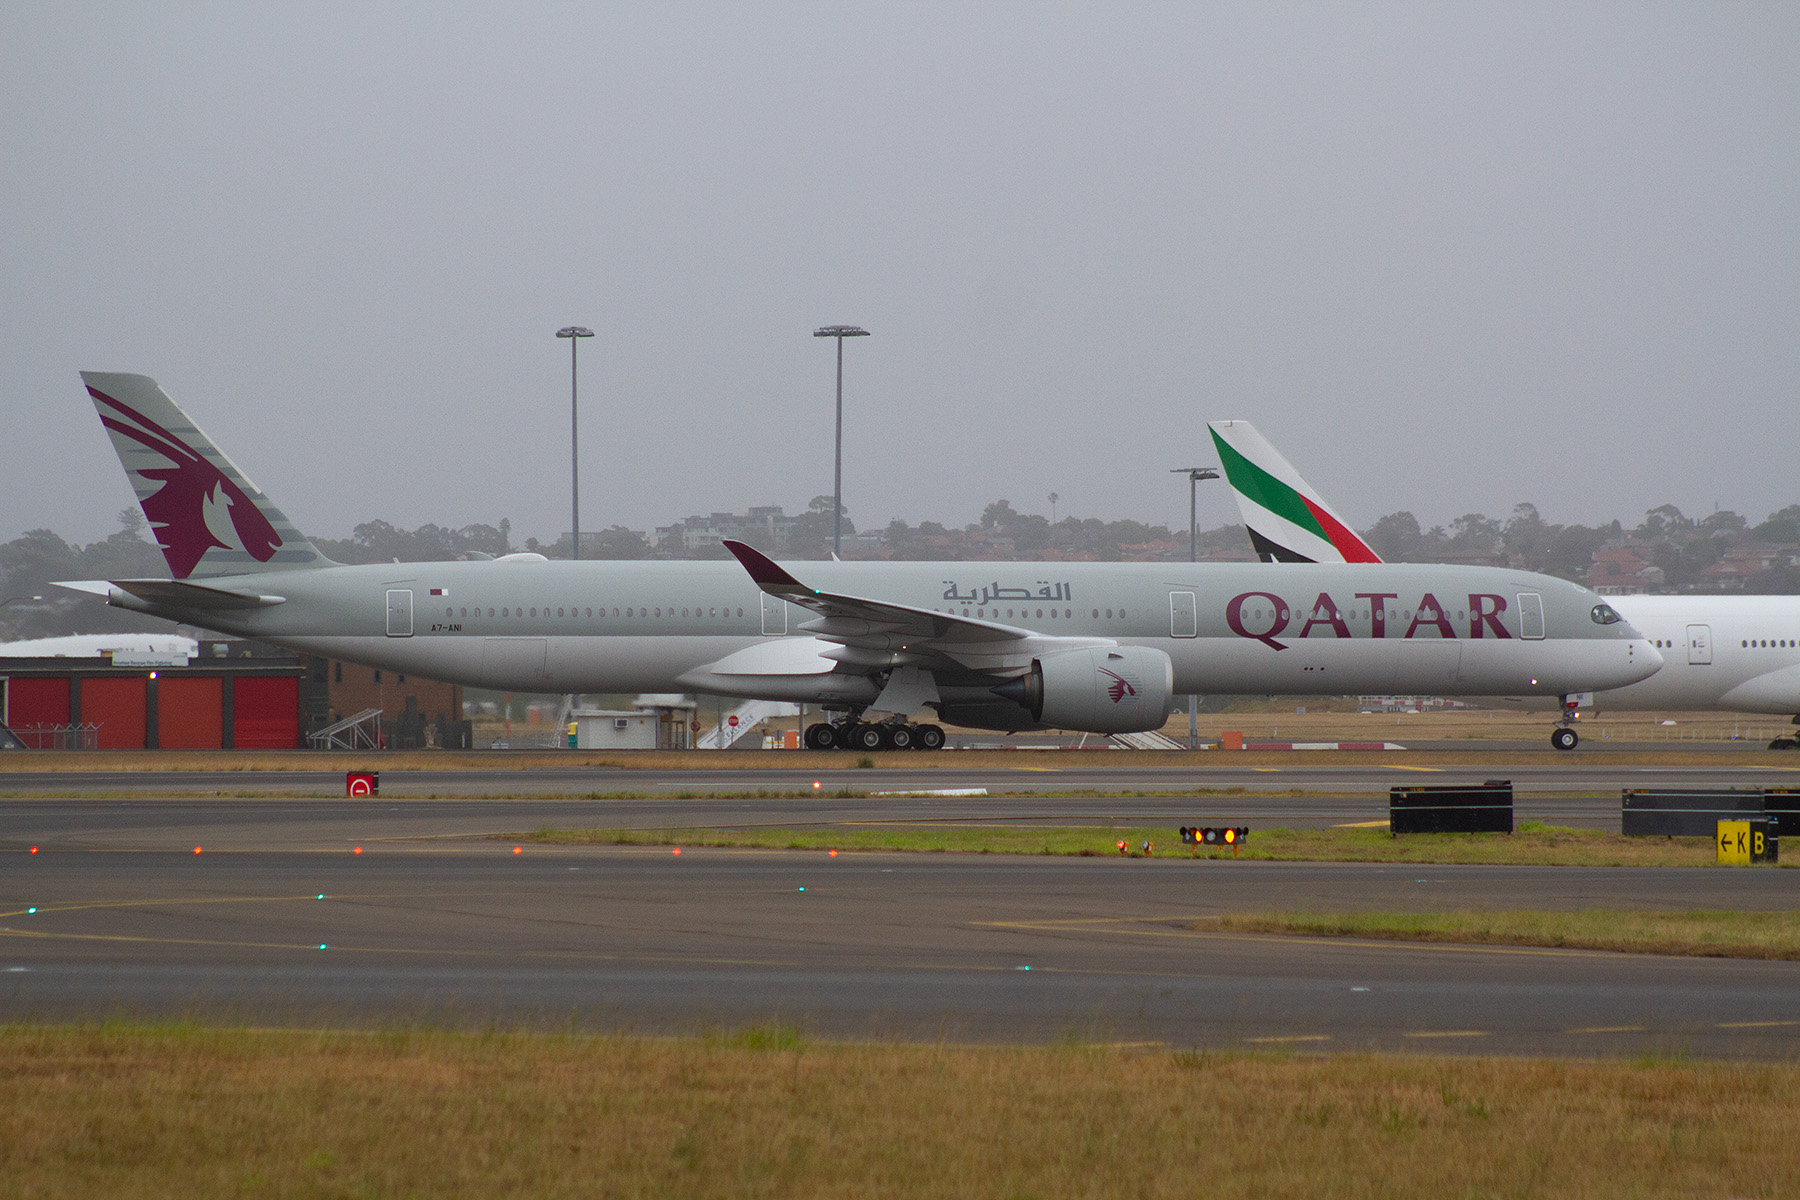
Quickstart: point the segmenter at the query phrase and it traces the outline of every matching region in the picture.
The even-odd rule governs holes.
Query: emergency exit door
[[[1688,625],[1687,630],[1687,646],[1688,656],[1687,660],[1690,665],[1710,665],[1712,661],[1712,643],[1709,625]]]
[[[409,589],[391,589],[386,592],[386,632],[388,637],[409,637],[413,635],[413,592]]]

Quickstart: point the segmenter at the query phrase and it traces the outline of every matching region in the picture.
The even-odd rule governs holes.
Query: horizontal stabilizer
[[[237,611],[270,607],[284,603],[286,598],[281,596],[236,592],[184,581],[152,579],[57,582],[55,586],[105,597],[114,606],[149,612],[171,609],[206,611]]]

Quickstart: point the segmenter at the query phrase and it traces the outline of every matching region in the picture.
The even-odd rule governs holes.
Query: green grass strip
[[[1144,842],[1152,843],[1152,857],[1232,859],[1232,851],[1183,845],[1175,828],[1134,826],[1017,828],[986,825],[790,828],[541,829],[531,833],[503,835],[509,840],[562,845],[622,845],[760,848],[764,849],[968,853],[1119,857],[1118,842],[1125,841],[1129,856],[1141,857]],[[1715,862],[1711,839],[1630,838],[1594,830],[1577,830],[1527,822],[1514,834],[1422,834],[1395,836],[1381,829],[1255,829],[1236,855],[1243,860],[1581,866],[1710,866]]]
[[[1714,910],[1671,912],[1590,909],[1577,911],[1504,910],[1419,913],[1371,912],[1317,913],[1302,912],[1238,913],[1194,923],[1195,929],[1469,944],[1493,944],[1632,952],[1682,956],[1722,957],[1800,961],[1800,911],[1753,912]]]

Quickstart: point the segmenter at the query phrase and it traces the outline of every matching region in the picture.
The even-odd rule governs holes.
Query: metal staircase
[[[1116,744],[1129,748],[1141,750],[1182,750],[1188,748],[1156,731],[1141,732],[1111,735],[1110,740]]]
[[[760,700],[749,700],[730,710],[719,724],[696,738],[696,749],[726,749],[766,719],[777,716],[792,716],[798,711],[794,703]],[[732,715],[738,718],[738,726],[732,727],[728,721]]]
[[[370,708],[306,735],[310,748],[322,750],[327,749],[353,750],[382,748],[382,709]]]

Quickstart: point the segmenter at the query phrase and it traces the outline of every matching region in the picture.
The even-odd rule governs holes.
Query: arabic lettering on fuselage
[[[1394,593],[1354,593],[1359,602],[1346,617],[1330,594],[1321,591],[1310,610],[1305,612],[1272,592],[1256,591],[1236,595],[1226,604],[1225,621],[1235,635],[1263,642],[1278,651],[1287,648],[1277,637],[1307,638],[1317,629],[1339,638],[1362,636],[1379,639],[1388,637],[1389,617],[1411,620],[1401,638],[1416,638],[1424,628],[1434,630],[1438,639],[1456,639],[1460,637],[1509,639],[1514,636],[1500,620],[1508,604],[1500,594],[1467,593],[1467,608],[1458,611],[1458,618],[1466,621],[1466,633],[1460,633],[1449,612],[1432,593],[1424,593],[1418,603],[1402,612],[1387,605],[1399,596]],[[1352,633],[1349,620],[1367,621],[1366,633]],[[1303,615],[1306,619],[1297,633],[1288,633],[1291,624]]]
[[[996,582],[984,585],[972,585],[967,593],[962,592],[956,582],[945,580],[946,590],[941,596],[944,601],[954,603],[989,605],[1003,601],[1023,603],[1038,602],[1065,602],[1073,599],[1072,586],[1066,582],[1052,584],[1048,581],[1035,581],[1038,585],[1036,592],[1026,587],[1003,587]]]

